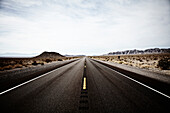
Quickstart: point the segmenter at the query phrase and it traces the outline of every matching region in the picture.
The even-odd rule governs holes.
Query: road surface
[[[4,91],[0,93],[0,101],[1,113],[158,113],[168,113],[170,109],[170,98],[167,97],[140,84],[105,66],[97,62],[86,57],[73,62],[58,68],[52,71],[30,80],[10,89]]]

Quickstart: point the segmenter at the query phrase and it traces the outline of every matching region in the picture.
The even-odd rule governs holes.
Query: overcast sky
[[[156,47],[165,48],[170,47],[170,0],[0,0],[0,53],[26,53],[24,54],[40,53],[44,51],[54,51],[58,52],[62,54],[74,54],[97,55],[104,54],[110,52],[121,50],[134,49],[141,49],[152,48]]]

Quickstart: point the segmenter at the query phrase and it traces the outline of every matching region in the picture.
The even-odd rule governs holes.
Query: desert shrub
[[[23,61],[19,61],[19,64],[23,64]]]
[[[48,63],[51,62],[53,61],[50,59],[47,59],[44,61]]]
[[[146,63],[141,63],[141,65],[144,65]]]
[[[158,60],[159,59],[155,57],[154,60]]]
[[[166,58],[162,59],[158,61],[158,65],[157,66],[163,70],[169,70],[170,68],[170,59],[169,58]]]
[[[29,67],[27,66],[29,65],[25,64],[22,66]]]
[[[128,62],[127,59],[124,59],[124,62]]]
[[[33,65],[37,65],[39,64],[35,61],[31,64]]]
[[[41,65],[44,65],[44,63],[41,63]]]
[[[140,58],[137,58],[135,59],[140,61]]]
[[[143,60],[141,59],[138,60],[141,62],[143,62]]]
[[[120,64],[121,64],[124,62],[122,61],[117,62]]]
[[[62,59],[58,59],[58,61],[62,61]]]
[[[130,66],[133,66],[133,64],[131,63],[127,64]]]

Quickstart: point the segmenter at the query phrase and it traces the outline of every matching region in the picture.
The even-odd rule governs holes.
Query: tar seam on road
[[[151,88],[151,87],[144,84],[134,79],[123,74],[115,70],[104,65],[102,66],[104,66],[110,69],[111,69],[117,73],[118,73],[123,76],[141,85],[149,89],[158,93],[158,94],[162,94],[161,95],[166,97],[170,99],[170,96],[167,95],[153,88]]]
[[[79,105],[79,109],[81,112],[86,111],[89,109],[88,95],[87,85],[87,81],[86,77],[87,79],[86,74],[86,61],[84,64],[84,69],[82,81],[82,86],[80,98]]]

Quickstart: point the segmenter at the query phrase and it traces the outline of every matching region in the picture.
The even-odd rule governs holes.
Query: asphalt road
[[[161,113],[168,113],[170,109],[170,98],[162,95],[152,90],[125,77],[113,70],[99,63],[88,58],[83,58],[58,68],[46,74],[40,76],[6,92],[0,94],[0,107],[1,113]]]
[[[33,66],[34,67],[29,67],[18,69],[11,70],[7,71],[4,71],[0,72],[0,92],[4,91],[5,90],[20,84],[34,78],[50,71],[63,66],[75,61],[77,59],[72,59],[74,60],[58,61],[57,61],[43,65]]]

